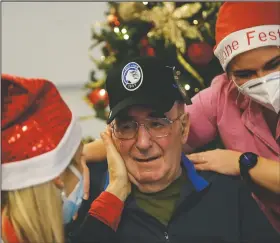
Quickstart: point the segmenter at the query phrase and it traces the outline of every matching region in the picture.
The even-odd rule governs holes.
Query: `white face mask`
[[[250,97],[255,101],[271,110],[276,111],[274,112],[279,113],[280,109],[280,71],[276,71],[260,78],[258,78],[248,81],[244,84],[240,86],[239,86],[235,83],[240,91],[242,93]]]

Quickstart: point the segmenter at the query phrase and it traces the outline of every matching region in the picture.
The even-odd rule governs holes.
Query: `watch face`
[[[256,165],[258,156],[256,154],[249,152],[245,153],[242,156],[241,160],[242,164],[250,168],[251,167],[252,167]]]

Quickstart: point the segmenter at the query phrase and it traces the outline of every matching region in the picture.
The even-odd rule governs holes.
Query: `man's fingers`
[[[107,147],[110,143],[110,140],[108,134],[107,135],[107,130],[101,133],[100,134],[101,137],[105,146],[105,147],[107,151]]]
[[[103,140],[106,148],[107,154],[107,159],[109,171],[113,171],[111,169],[117,170],[122,167],[124,163],[122,158],[120,154],[114,144],[112,138],[111,130],[108,126],[106,130],[106,131],[102,133],[101,132],[101,137]]]
[[[106,131],[101,133],[101,137],[103,140],[104,144],[106,148],[107,154],[108,156],[112,155],[117,158],[120,159],[121,159],[121,157],[114,144],[112,138],[112,133],[110,128],[108,126],[106,130]]]
[[[107,151],[108,153],[108,149],[112,149],[110,148],[114,147],[112,139],[111,129],[108,126],[105,131],[100,134],[100,135],[102,139],[104,144]]]

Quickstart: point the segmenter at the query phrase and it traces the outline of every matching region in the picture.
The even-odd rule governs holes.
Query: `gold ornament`
[[[180,63],[185,69],[186,70],[194,77],[198,80],[202,88],[205,88],[204,80],[203,79],[197,71],[184,59],[180,52],[177,51],[177,58]]]
[[[166,40],[166,44],[173,43],[183,54],[186,50],[185,38],[204,40],[200,32],[197,27],[190,24],[186,19],[192,16],[198,12],[201,8],[201,3],[188,3],[178,8],[176,8],[175,2],[163,2],[163,7],[157,6],[154,7],[150,10],[146,10],[142,11],[139,15],[139,19],[145,21],[154,23],[154,28],[148,33],[148,37],[154,37],[158,38],[162,37]]]
[[[186,19],[193,16],[195,14],[202,8],[201,3],[187,3],[177,9],[175,2],[163,2],[163,6],[156,6],[151,9],[147,9],[142,3],[136,2],[122,2],[119,7],[119,13],[122,18],[127,21],[131,20],[138,19],[148,22],[152,22],[154,26],[147,35],[149,38],[153,37],[158,39],[163,38],[165,39],[165,45],[174,44],[177,49],[177,59],[186,70],[199,81],[201,86],[204,87],[204,80],[199,74],[183,57],[181,53],[186,53],[186,47],[185,38],[204,40],[199,30],[196,26],[191,25]]]
[[[140,16],[141,12],[147,9],[145,5],[141,2],[122,2],[119,4],[118,11],[119,15],[122,19],[122,20],[126,21],[130,21],[136,19],[138,19]]]

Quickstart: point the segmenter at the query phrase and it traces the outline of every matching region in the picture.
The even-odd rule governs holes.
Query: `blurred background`
[[[175,64],[177,68],[177,74],[182,85],[191,97],[210,85],[212,78],[222,72],[217,59],[213,56],[214,38],[216,16],[221,3],[217,2],[125,2],[118,3],[93,2],[3,2],[2,7],[2,72],[27,77],[39,77],[48,79],[56,84],[63,97],[75,114],[79,117],[85,142],[97,138],[106,125],[105,121],[108,113],[108,99],[105,85],[106,71],[129,57],[140,56],[158,56]]]

